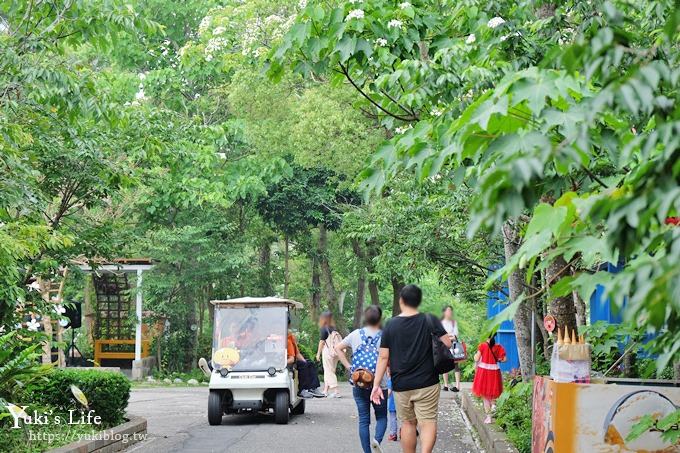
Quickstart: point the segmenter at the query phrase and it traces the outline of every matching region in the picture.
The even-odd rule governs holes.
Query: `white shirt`
[[[362,329],[356,329],[350,333],[344,338],[340,344],[348,347],[355,351],[362,343],[360,331]],[[381,331],[376,328],[365,326],[363,329],[366,336],[372,338]],[[381,388],[387,388],[386,373],[381,382]]]
[[[454,336],[458,339],[459,333],[457,323],[455,320],[448,320],[444,319],[441,321],[444,328],[449,334]]]
[[[362,344],[360,329],[356,329],[350,333],[343,339],[341,343],[349,347],[354,351]],[[366,337],[375,337],[379,331],[379,329],[367,326],[363,327]]]

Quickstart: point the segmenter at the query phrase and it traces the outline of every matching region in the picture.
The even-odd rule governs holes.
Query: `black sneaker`
[[[459,392],[459,389],[456,387],[452,387],[451,390],[453,392]]]
[[[449,388],[446,386],[444,386],[442,390],[445,391],[449,391]]]

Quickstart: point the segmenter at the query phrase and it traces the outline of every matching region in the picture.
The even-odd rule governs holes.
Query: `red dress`
[[[502,346],[497,344],[493,347],[493,353],[487,342],[480,344],[478,350],[482,354],[476,369],[472,389],[473,394],[479,397],[489,399],[496,399],[501,395],[503,388],[502,377],[501,372],[496,359],[501,360],[506,357],[506,352]]]

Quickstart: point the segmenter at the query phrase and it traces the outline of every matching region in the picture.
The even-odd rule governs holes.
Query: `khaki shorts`
[[[439,383],[431,386],[419,389],[397,392],[393,392],[398,418],[402,421],[437,421],[438,406],[440,395],[440,388]]]

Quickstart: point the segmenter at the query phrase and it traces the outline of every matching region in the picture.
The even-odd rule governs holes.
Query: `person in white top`
[[[452,341],[458,341],[459,334],[457,321],[455,319],[453,315],[453,309],[449,304],[442,309],[442,315],[441,322],[444,328],[447,332]],[[458,392],[460,388],[460,377],[461,375],[459,366],[457,362],[454,371],[455,380],[456,386],[449,389],[448,383],[449,373],[443,374],[444,384],[443,390],[446,391],[450,390],[454,392]]]

